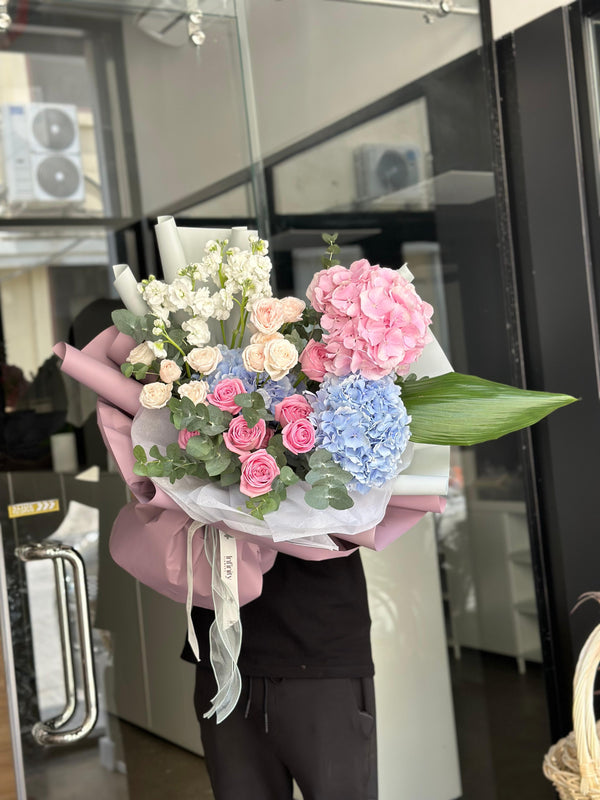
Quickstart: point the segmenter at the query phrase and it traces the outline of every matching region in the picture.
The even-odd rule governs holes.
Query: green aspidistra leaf
[[[435,377],[402,383],[402,399],[412,419],[410,426],[412,442],[445,445],[471,445],[495,439],[512,432],[532,425],[554,411],[577,400],[569,395],[524,390],[472,376],[453,372]]]

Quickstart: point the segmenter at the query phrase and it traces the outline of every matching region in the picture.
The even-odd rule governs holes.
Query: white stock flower
[[[201,347],[209,342],[210,338],[210,332],[206,321],[198,317],[193,317],[182,323],[182,329],[186,331],[187,335],[186,338],[189,344],[195,347]]]
[[[155,358],[166,358],[167,353],[164,341],[158,341],[149,341],[148,345],[154,354]]]
[[[193,288],[191,279],[187,276],[180,276],[173,281],[168,287],[166,299],[168,304],[172,306],[172,310],[185,310],[190,308],[193,301]]]
[[[213,318],[220,320],[224,320],[228,319],[234,304],[233,295],[226,289],[222,289],[212,295],[213,309]]]
[[[212,300],[210,291],[208,287],[203,286],[195,290],[192,298],[191,307],[193,315],[197,317],[201,317],[206,320],[212,316],[214,308],[214,304]]]
[[[163,305],[167,291],[167,286],[164,282],[156,280],[151,280],[144,288],[142,294],[143,298],[151,309],[152,310],[158,309]]]

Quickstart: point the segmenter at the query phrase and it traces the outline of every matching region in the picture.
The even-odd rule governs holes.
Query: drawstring
[[[263,676],[263,707],[264,729],[267,735],[269,731],[268,710],[268,679]],[[244,714],[244,719],[248,719],[251,707],[253,696],[253,678],[249,676],[248,680],[249,684],[248,697]]]
[[[244,719],[247,719],[249,715],[252,699],[252,694],[253,680],[251,676],[249,679],[249,690],[248,699],[244,715]]]
[[[263,710],[264,720],[265,732],[267,735],[269,731],[268,724],[268,682],[267,677],[263,678],[264,686],[264,693]]]

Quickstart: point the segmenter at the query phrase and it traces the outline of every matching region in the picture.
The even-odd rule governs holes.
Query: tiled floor
[[[213,796],[203,759],[127,723],[118,720],[124,751],[127,775],[109,771],[100,764],[98,739],[89,739],[82,745],[76,748],[48,750],[41,754],[35,767],[28,770],[27,779],[28,800],[166,800],[171,797],[180,800],[212,800]]]
[[[529,664],[526,675],[519,675],[514,660],[463,649],[461,661],[451,660],[451,665],[464,800],[553,800],[553,791],[541,774],[541,760],[549,744],[541,667]],[[28,775],[28,800],[167,800],[212,800],[213,796],[203,759],[129,724],[111,718],[110,723],[118,727],[113,731],[122,743],[127,774],[107,771],[100,763],[97,739],[92,739],[75,749],[49,750],[40,755],[36,766]],[[381,798],[381,800],[427,800],[416,798]]]

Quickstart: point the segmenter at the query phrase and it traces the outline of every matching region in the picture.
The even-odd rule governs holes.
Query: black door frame
[[[520,319],[525,384],[528,388],[568,392],[583,400],[534,427],[523,454],[530,463],[530,529],[552,737],[557,738],[571,729],[572,679],[575,661],[585,639],[599,620],[597,608],[590,605],[572,616],[571,611],[581,593],[599,589],[600,542],[595,537],[597,478],[600,474],[600,425],[598,381],[596,294],[593,285],[593,241],[600,231],[590,232],[590,155],[586,127],[587,110],[581,5],[577,2],[570,7],[554,10],[495,43],[495,89],[503,107],[500,119],[503,160],[507,173],[505,202],[511,225],[515,257],[514,277]],[[597,214],[591,229],[598,229]]]

